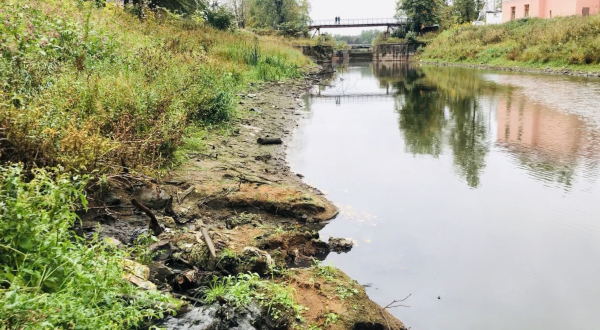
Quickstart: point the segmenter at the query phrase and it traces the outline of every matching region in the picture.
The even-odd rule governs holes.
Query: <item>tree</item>
[[[397,17],[406,17],[410,22],[409,26],[411,31],[419,32],[426,26],[430,26],[438,23],[439,18],[436,9],[439,5],[437,0],[397,0]]]
[[[483,9],[484,3],[482,0],[454,0],[453,7],[453,14],[456,18],[457,23],[462,23],[471,22],[477,20],[482,9]]]
[[[285,35],[293,35],[307,31],[307,25],[310,20],[309,13],[310,6],[307,0],[245,0],[248,7],[248,14],[245,24],[252,28],[268,28],[282,31]]]

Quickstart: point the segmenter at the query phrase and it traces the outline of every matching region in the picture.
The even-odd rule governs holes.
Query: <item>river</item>
[[[600,329],[600,79],[485,71],[464,68],[419,66],[402,63],[352,63],[335,67],[337,71],[328,86],[316,87],[305,99],[307,106],[287,154],[292,170],[305,176],[305,181],[323,191],[340,209],[342,213],[322,230],[321,235],[352,238],[357,244],[348,254],[331,254],[325,262],[338,267],[365,286],[370,297],[381,305],[410,296],[401,304],[410,305],[389,310],[412,329],[545,329]]]

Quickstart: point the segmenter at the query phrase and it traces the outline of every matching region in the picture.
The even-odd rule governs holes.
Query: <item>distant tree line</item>
[[[230,0],[226,3],[222,4],[216,1],[204,0],[124,0],[126,6],[136,8],[145,5],[151,8],[161,7],[178,14],[200,17],[208,24],[223,30],[237,27],[241,28],[275,30],[282,34],[296,36],[308,34],[308,24],[310,20],[308,0]]]
[[[375,29],[372,30],[363,30],[360,35],[356,36],[342,35],[334,35],[335,40],[339,42],[345,42],[348,44],[372,44],[373,41],[382,31]]]
[[[258,29],[270,29],[280,31],[282,34],[296,36],[305,35],[309,32],[307,27],[310,20],[309,12],[310,8],[308,0],[229,0],[229,7],[233,13],[237,23],[240,28]]]

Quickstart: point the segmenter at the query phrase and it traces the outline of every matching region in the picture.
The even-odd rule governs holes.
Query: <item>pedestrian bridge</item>
[[[337,104],[346,103],[357,103],[379,101],[387,101],[395,99],[397,94],[389,92],[385,94],[381,93],[363,94],[353,94],[331,95],[320,95],[310,94],[308,97],[311,104],[318,103],[333,103]]]
[[[308,26],[309,29],[314,29],[319,30],[323,28],[344,28],[367,27],[380,27],[384,26],[389,28],[392,27],[399,27],[404,26],[408,24],[408,20],[405,18],[398,19],[396,18],[379,18],[375,19],[341,19],[340,21],[332,20],[323,20],[311,21]]]

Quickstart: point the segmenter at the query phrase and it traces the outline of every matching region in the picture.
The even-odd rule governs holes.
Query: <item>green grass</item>
[[[137,327],[154,318],[161,318],[175,301],[160,292],[142,291],[123,280],[123,259],[128,256],[125,251],[115,249],[96,239],[87,242],[73,235],[71,229],[77,218],[74,212],[76,205],[87,205],[83,190],[87,178],[75,177],[55,171],[35,170],[27,180],[22,176],[22,166],[0,166],[0,297],[0,329],[121,329]]]
[[[530,19],[518,20],[499,25],[476,26],[466,25],[459,26],[443,32],[425,48],[422,59],[429,61],[483,64],[502,66],[518,66],[534,68],[570,68],[585,71],[600,71],[600,14],[586,17],[574,16],[549,19]]]
[[[104,172],[117,171],[123,160],[129,168],[147,171],[172,163],[173,154],[184,145],[194,145],[186,136],[186,127],[209,128],[221,125],[235,117],[236,94],[245,89],[248,83],[297,77],[309,62],[301,53],[285,43],[282,39],[219,31],[193,21],[187,21],[172,15],[166,18],[150,17],[142,22],[132,15],[110,4],[105,8],[94,8],[93,3],[74,0],[8,0],[0,2],[0,102],[0,126],[7,129],[8,147],[0,151],[2,159],[25,162],[28,166],[62,166],[67,170],[90,172],[97,170]]]
[[[257,301],[260,305],[266,307],[270,315],[276,320],[284,315],[289,314],[297,319],[301,318],[301,314],[305,308],[297,303],[294,299],[295,291],[291,288],[283,283],[277,283],[267,280],[263,280],[256,274],[240,274],[237,276],[231,276],[220,278],[215,277],[210,285],[202,290],[205,302],[211,304],[220,301],[224,301],[230,304],[238,307],[247,306],[253,301]]]
[[[316,276],[325,278],[326,280],[330,282],[334,280],[337,275],[337,270],[332,264],[328,266],[324,266],[321,261],[315,259],[313,260],[314,264],[312,267],[313,271]]]

